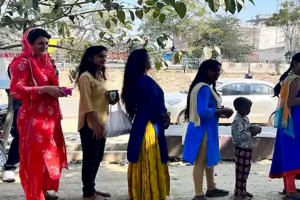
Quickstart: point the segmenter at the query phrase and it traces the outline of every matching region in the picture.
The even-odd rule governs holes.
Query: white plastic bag
[[[110,107],[110,111],[105,123],[105,137],[109,138],[110,137],[115,137],[126,134],[129,134],[131,130],[132,124],[130,120],[123,110],[122,109],[120,103],[117,104],[118,108],[117,110],[112,112],[111,109],[111,105]]]

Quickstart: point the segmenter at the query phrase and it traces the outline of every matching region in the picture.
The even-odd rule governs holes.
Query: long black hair
[[[290,61],[290,66],[281,76],[278,83],[274,88],[274,96],[278,97],[280,93],[282,83],[293,69],[295,64],[299,62],[300,62],[300,53],[296,53],[292,58],[291,63]]]
[[[94,63],[90,60],[96,55],[104,51],[107,51],[107,48],[103,46],[93,46],[86,49],[82,58],[81,57],[81,62],[77,69],[78,74],[76,82],[77,84],[79,79],[81,75],[81,74],[87,71],[93,76],[96,77],[96,67]],[[101,75],[104,80],[107,80],[105,73],[107,68],[103,67],[99,70],[101,71]]]
[[[136,100],[137,93],[136,92],[136,85],[140,77],[145,74],[146,68],[146,66],[149,61],[149,56],[147,50],[143,49],[137,49],[139,50],[135,50],[129,55],[125,68],[123,83],[123,86],[121,96],[122,101],[125,105],[126,113],[132,121],[135,115],[137,101]]]
[[[210,83],[211,81],[208,76],[208,71],[212,69],[214,69],[222,65],[221,64],[221,63],[215,60],[211,59],[210,59],[202,62],[194,79],[190,86],[187,99],[187,104],[185,112],[185,119],[189,121],[190,114],[189,110],[190,106],[190,96],[193,89],[198,83],[202,82],[206,83]],[[212,82],[212,87],[214,91],[218,94],[216,90],[216,81]]]

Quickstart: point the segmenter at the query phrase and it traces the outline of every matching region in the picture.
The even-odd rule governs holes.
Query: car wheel
[[[268,122],[268,126],[270,126],[274,127],[275,111],[270,117]]]
[[[178,120],[178,125],[183,125],[187,124],[187,119],[186,121],[184,114],[185,116],[185,110],[183,111],[179,114],[178,118],[177,122]]]

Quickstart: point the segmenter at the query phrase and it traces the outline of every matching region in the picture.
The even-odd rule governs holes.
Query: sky
[[[246,8],[239,13],[235,15],[240,19],[242,24],[246,24],[246,21],[252,19],[250,18],[255,18],[256,15],[261,14],[271,14],[277,11],[277,0],[254,0],[254,1],[256,5],[255,6],[251,4],[248,0],[246,0]],[[141,20],[136,20],[134,25],[133,29],[130,34],[137,34],[137,32],[138,28],[141,23]],[[137,0],[125,0],[127,1],[122,1],[132,5],[136,4]],[[218,10],[218,14],[223,14],[225,13],[221,8],[219,12]]]
[[[277,1],[275,0],[254,0],[255,4],[255,6],[251,3],[248,0],[246,4],[246,8],[236,15],[241,21],[243,23],[244,23],[259,14],[271,14],[277,11]]]

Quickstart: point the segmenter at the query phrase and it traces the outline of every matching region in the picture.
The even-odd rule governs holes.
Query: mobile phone
[[[62,90],[65,94],[67,96],[72,96],[72,92],[73,88],[62,88]]]

